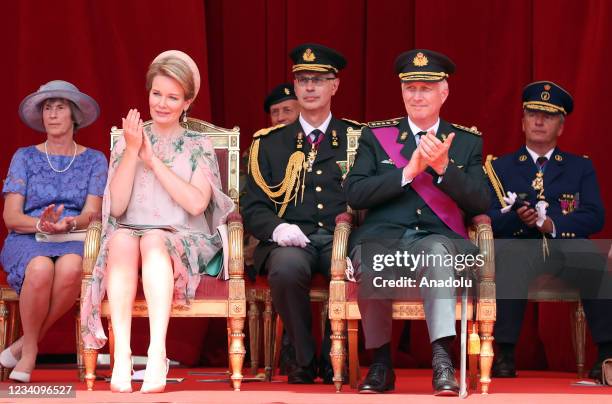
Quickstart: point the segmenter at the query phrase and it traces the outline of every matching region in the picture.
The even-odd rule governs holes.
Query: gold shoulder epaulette
[[[452,122],[452,126],[467,132],[478,136],[482,136],[482,132],[478,131],[476,126],[468,127],[461,125],[453,123]]]
[[[505,193],[503,186],[493,167],[492,162],[497,158],[491,155],[487,155],[484,166],[484,170],[492,185],[494,189],[500,203],[502,207],[508,206],[504,199]]]
[[[586,159],[590,159],[591,158],[587,155],[583,155],[582,157]]]
[[[371,128],[376,128],[393,126],[397,126],[401,120],[401,116],[400,118],[395,118],[387,120],[375,121],[368,122],[367,125]]]
[[[346,118],[341,118],[341,120],[347,123],[357,126],[362,127],[367,125],[366,123],[362,123],[357,121]]]
[[[277,129],[281,128],[285,126],[284,124],[280,124],[278,125],[266,128],[261,129],[254,133],[253,138],[256,138],[268,135],[268,134]]]

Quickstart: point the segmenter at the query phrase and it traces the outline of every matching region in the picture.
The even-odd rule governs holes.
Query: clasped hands
[[[449,162],[448,152],[456,133],[449,134],[446,140],[442,141],[435,136],[433,130],[429,130],[427,134],[421,137],[418,146],[413,153],[409,162],[403,169],[403,176],[406,181],[410,181],[422,172],[429,166],[439,175],[444,175]]]
[[[60,205],[55,210],[55,204],[51,204],[45,208],[42,212],[36,225],[36,229],[41,232],[51,234],[66,233],[72,230],[76,229],[76,218],[71,216],[67,216],[59,220],[64,209],[64,204]]]
[[[144,134],[143,127],[143,122],[137,109],[130,109],[126,117],[122,119],[122,125],[126,147],[126,152],[132,153],[141,159],[149,169],[153,169],[153,162],[156,157],[153,151],[153,148],[149,138]]]

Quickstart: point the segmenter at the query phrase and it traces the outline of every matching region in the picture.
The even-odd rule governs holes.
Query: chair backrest
[[[182,126],[188,129],[205,134],[210,138],[213,144],[217,158],[222,182],[223,190],[238,206],[239,200],[239,183],[240,145],[239,141],[240,131],[238,125],[231,129],[219,127],[205,121],[189,117],[186,123],[181,123]],[[110,133],[111,139],[110,145],[112,150],[115,143],[123,133],[123,129],[113,126]],[[143,124],[146,127],[151,125],[153,121],[148,121]]]
[[[354,162],[355,156],[357,151],[359,138],[363,129],[356,129],[349,127],[347,131],[347,157],[348,169],[350,170]]]

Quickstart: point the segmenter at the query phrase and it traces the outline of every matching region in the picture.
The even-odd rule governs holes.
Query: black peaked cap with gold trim
[[[569,115],[573,110],[573,98],[567,91],[558,85],[550,81],[539,81],[528,84],[524,89],[522,96],[523,108],[534,111],[542,111],[551,114],[558,114]]]
[[[442,81],[455,72],[455,64],[446,56],[437,52],[425,49],[414,49],[402,53],[396,58],[395,65],[395,70],[402,82],[426,81],[431,82],[435,82]]]
[[[330,72],[335,74],[345,67],[347,62],[343,55],[335,50],[319,44],[311,43],[305,43],[296,47],[290,52],[290,56],[294,64],[292,70],[294,72],[305,71],[326,73]]]
[[[284,83],[277,86],[273,89],[271,91],[265,99],[264,102],[264,109],[266,113],[270,113],[270,107],[276,104],[290,99],[297,100],[294,89],[293,84]]]

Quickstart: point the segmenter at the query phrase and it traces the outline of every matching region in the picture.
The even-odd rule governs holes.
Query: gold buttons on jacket
[[[421,215],[422,211],[420,209],[416,209],[416,213],[417,215]]]
[[[320,203],[318,205],[317,203],[317,207],[320,211],[321,210],[324,208],[324,205]]]
[[[319,186],[316,186],[315,188],[316,192],[321,192],[322,190],[323,189]]]
[[[417,230],[419,230],[419,226],[415,226],[415,230],[419,231]]]
[[[318,175],[320,175],[324,172],[323,171],[319,169],[319,170],[316,171],[317,176]]]
[[[318,222],[318,226],[320,227],[324,227],[324,224],[322,222]]]

